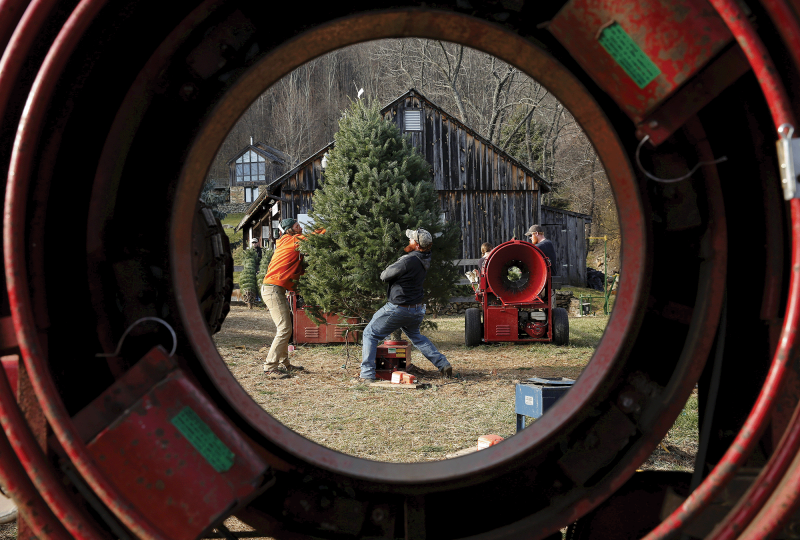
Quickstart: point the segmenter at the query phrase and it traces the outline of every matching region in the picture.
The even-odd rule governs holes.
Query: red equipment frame
[[[318,325],[309,317],[296,292],[291,290],[288,298],[293,317],[293,343],[355,343],[357,339],[357,334],[341,324],[343,317],[336,314],[325,314],[325,323]],[[346,323],[353,325],[358,324],[358,318],[345,318]]]
[[[710,537],[768,538],[778,535],[797,509],[800,480],[800,389],[794,369],[800,320],[800,200],[782,201],[777,184],[781,166],[769,145],[796,126],[800,98],[783,90],[800,78],[800,1],[751,1],[748,14],[731,0],[656,2],[556,2],[550,3],[440,2],[434,10],[423,2],[401,1],[385,9],[371,1],[332,6],[321,18],[302,5],[286,5],[288,24],[277,27],[246,2],[234,0],[118,3],[90,0],[67,4],[46,0],[0,0],[0,150],[0,173],[6,177],[3,242],[6,295],[0,298],[0,330],[0,350],[20,357],[19,388],[10,388],[4,369],[0,369],[0,482],[20,504],[20,535],[47,538],[107,538],[110,523],[86,512],[87,501],[65,486],[71,481],[54,465],[54,444],[104,511],[137,538],[165,538],[164,533],[97,464],[74,422],[74,414],[121,379],[138,357],[97,359],[96,352],[109,352],[139,313],[167,318],[179,335],[181,366],[196,382],[196,389],[271,468],[279,486],[236,514],[268,536],[544,538],[614,498],[670,427],[698,380],[714,370],[715,359],[746,347],[750,366],[762,370],[743,381],[761,392],[731,397],[724,384],[708,398],[731,418],[730,406],[744,403],[753,410],[735,424],[735,440],[703,439],[702,446],[727,445],[697,489],[649,538],[675,537],[690,520],[697,523],[750,455],[770,423],[777,434],[759,478]],[[563,102],[584,129],[601,158],[621,211],[624,279],[604,338],[573,390],[546,415],[518,435],[479,453],[439,463],[391,465],[343,456],[299,436],[269,416],[247,397],[217,354],[198,302],[191,249],[196,201],[211,161],[230,127],[258,94],[292,69],[335,48],[373,39],[411,36],[459,42],[498,56],[534,77]],[[756,308],[725,318],[725,291],[747,280],[728,255],[730,233],[757,249],[764,264],[751,268],[765,285]],[[600,44],[604,32],[621,28],[663,76],[650,86],[630,83],[622,58],[613,58]],[[647,168],[683,174],[696,162],[711,162],[724,153],[734,165],[709,164],[668,189],[645,175]],[[113,298],[120,290],[135,299],[152,290],[158,303],[118,307]],[[740,180],[744,174],[764,198],[756,205]],[[290,503],[316,501],[322,491],[337,494],[329,506]],[[152,162],[170,167],[154,179]],[[744,214],[751,214],[748,232],[739,229]],[[650,167],[636,166],[641,148]],[[471,517],[461,523],[450,518],[457,513]],[[64,223],[76,224],[65,236]]]
[[[492,250],[480,268],[479,285],[475,292],[476,301],[481,303],[482,326],[481,341],[485,343],[504,342],[552,342],[554,338],[554,313],[552,283],[552,271],[550,262],[534,244],[524,241],[512,240],[501,244]],[[521,323],[519,319],[521,310],[538,310],[546,314],[544,324],[538,320]],[[510,266],[518,266],[523,275],[518,284],[510,282],[506,276]],[[466,314],[466,318],[475,317],[475,311],[471,310]],[[474,323],[467,323],[466,333],[474,327]],[[522,287],[518,290],[513,290],[508,287]],[[473,345],[469,337],[467,337],[468,345]],[[527,335],[523,336],[523,330]]]

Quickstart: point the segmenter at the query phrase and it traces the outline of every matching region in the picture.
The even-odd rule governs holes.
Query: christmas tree
[[[259,264],[259,268],[256,277],[257,284],[259,288],[259,290],[264,278],[267,273],[269,264],[271,260],[273,254],[273,250],[269,248],[263,248],[261,260]]]
[[[458,257],[460,231],[455,223],[446,223],[441,218],[438,197],[431,180],[431,167],[419,153],[401,134],[396,125],[383,118],[376,104],[357,101],[352,104],[340,120],[334,147],[329,156],[320,188],[314,194],[311,216],[315,229],[326,229],[325,234],[313,234],[300,244],[307,266],[305,275],[301,277],[298,288],[308,306],[316,306],[318,313],[338,313],[367,320],[386,300],[387,284],[380,280],[380,272],[404,254],[403,249],[408,243],[405,229],[425,228],[434,236],[432,263],[425,282],[425,301],[436,306],[447,303],[461,272],[450,261]]]
[[[247,303],[248,308],[252,309],[252,305],[256,303],[259,296],[259,286],[256,275],[257,271],[257,252],[253,249],[245,249],[243,253],[243,268],[239,278],[240,282],[240,287],[243,301]]]

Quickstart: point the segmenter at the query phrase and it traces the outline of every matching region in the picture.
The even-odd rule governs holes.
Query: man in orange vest
[[[303,366],[291,365],[288,354],[288,347],[292,334],[292,315],[285,292],[295,290],[297,280],[304,272],[302,265],[302,256],[299,251],[298,243],[306,238],[302,235],[303,229],[296,219],[288,218],[281,221],[280,226],[285,232],[278,240],[261,288],[261,295],[277,328],[276,333],[263,367],[265,373],[271,376],[284,377],[290,372],[303,370]]]

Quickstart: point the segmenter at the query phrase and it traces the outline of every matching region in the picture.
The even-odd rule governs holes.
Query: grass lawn
[[[280,421],[302,435],[331,449],[368,459],[392,462],[416,462],[446,459],[447,455],[475,446],[480,435],[496,434],[506,438],[515,434],[514,392],[516,383],[535,376],[577,378],[591,358],[607,322],[606,316],[570,318],[570,343],[567,347],[548,344],[495,344],[468,348],[464,344],[464,316],[447,316],[434,319],[440,328],[426,333],[453,365],[456,378],[443,381],[429,362],[416,350],[412,350],[410,362],[420,370],[419,380],[432,386],[422,390],[389,390],[372,387],[359,383],[360,346],[346,348],[341,345],[301,345],[292,354],[292,362],[304,366],[306,371],[282,380],[266,379],[262,372],[262,364],[274,333],[274,326],[266,309],[233,306],[221,332],[215,336],[215,341],[230,370],[254,401]],[[643,468],[692,470],[697,446],[697,403],[694,395],[663,443]]]
[[[234,228],[238,225],[244,215],[243,213],[237,213],[233,214],[228,214],[221,222],[223,226],[227,225],[230,227],[223,227],[228,236],[232,246],[237,242],[241,243],[243,236],[243,232],[240,230],[234,232]],[[234,248],[232,253],[234,266],[242,266],[243,262],[243,250],[241,245]],[[239,272],[234,272],[233,279],[234,283],[238,283]]]
[[[332,449],[367,459],[391,462],[420,462],[446,459],[448,454],[476,446],[479,435],[494,433],[508,438],[515,433],[514,391],[516,383],[534,376],[576,378],[589,361],[606,325],[606,316],[570,318],[570,345],[562,347],[548,344],[517,345],[503,344],[467,348],[464,344],[464,316],[437,317],[438,329],[426,333],[453,364],[457,378],[443,382],[428,362],[415,350],[410,361],[421,370],[420,381],[432,383],[428,389],[400,391],[372,388],[357,381],[361,347],[325,346],[300,346],[292,355],[292,362],[306,367],[307,371],[282,380],[266,379],[262,372],[262,362],[276,330],[265,308],[232,307],[221,331],[214,336],[217,347],[232,373],[255,402],[280,421],[302,435]],[[698,406],[695,392],[660,445],[640,468],[646,470],[693,470],[698,438]],[[0,525],[0,539],[14,539],[17,535],[16,524]],[[248,531],[250,527],[231,516],[225,523],[231,531]]]

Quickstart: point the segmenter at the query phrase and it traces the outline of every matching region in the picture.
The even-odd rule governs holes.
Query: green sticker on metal
[[[187,405],[176,416],[171,419],[172,423],[217,472],[224,472],[230,469],[234,462],[235,455],[213,432],[210,427]]]
[[[659,69],[633,40],[618,23],[615,22],[601,30],[598,41],[638,86],[641,90],[661,73]]]

